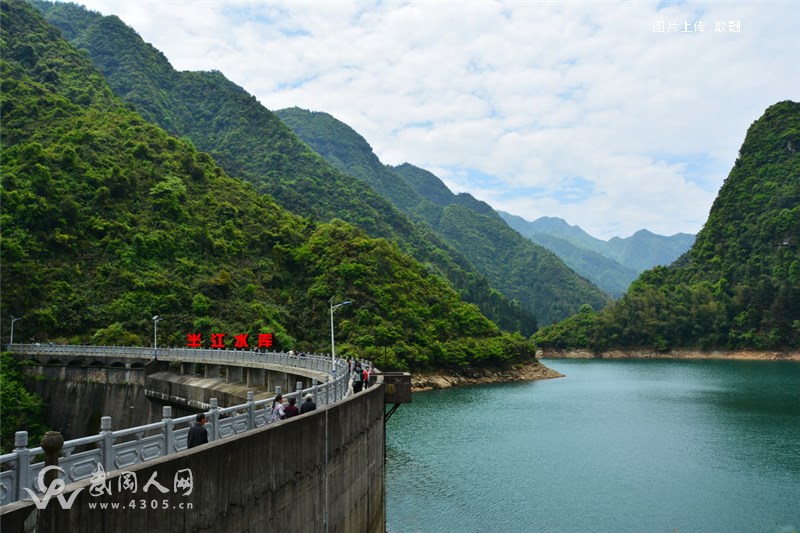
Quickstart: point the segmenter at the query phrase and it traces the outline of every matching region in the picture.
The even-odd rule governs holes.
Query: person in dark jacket
[[[306,394],[305,400],[302,404],[300,408],[300,414],[303,414],[307,412],[312,411],[316,409],[316,405],[313,399],[313,394]]]
[[[352,377],[352,388],[354,393],[361,392],[363,387],[363,370],[360,364],[360,362],[356,362],[353,370]]]
[[[300,414],[298,407],[296,405],[296,398],[292,397],[288,400],[289,405],[286,406],[284,410],[284,418],[287,419]]]
[[[206,415],[203,412],[196,415],[196,423],[190,429],[187,436],[187,449],[189,449],[199,445],[208,443],[208,434],[206,428],[203,427],[207,421]]]

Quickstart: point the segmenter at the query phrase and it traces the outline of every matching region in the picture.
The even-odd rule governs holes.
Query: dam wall
[[[98,481],[87,479],[68,485],[41,510],[32,500],[22,500],[2,507],[1,525],[4,532],[36,531],[42,533],[62,531],[156,533],[219,531],[365,532],[385,533],[384,478],[384,385],[379,383],[364,391],[306,414],[233,437],[136,465],[122,471],[112,471]]]

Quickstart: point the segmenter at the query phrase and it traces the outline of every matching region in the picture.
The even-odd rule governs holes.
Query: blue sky
[[[496,208],[532,220],[542,216],[558,216],[599,238],[626,237],[642,227],[661,234],[699,231],[717,193],[734,162],[749,125],[770,105],[785,99],[800,100],[800,2],[533,2],[529,1],[399,2],[182,2],[87,1],[85,5],[104,14],[116,14],[162,52],[178,70],[219,70],[272,110],[294,106],[331,113],[364,136],[385,164],[408,162],[434,172],[455,192],[468,192]]]

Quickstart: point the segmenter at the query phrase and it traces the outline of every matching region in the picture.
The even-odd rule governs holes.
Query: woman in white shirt
[[[284,408],[282,401],[282,394],[277,394],[273,402],[272,406],[271,417],[270,416],[271,422],[277,422],[281,420],[285,417]]]

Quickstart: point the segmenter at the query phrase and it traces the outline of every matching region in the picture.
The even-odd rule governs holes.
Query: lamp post
[[[9,346],[14,344],[14,323],[17,321],[22,319],[22,317],[15,317],[12,315],[11,329],[10,336],[10,341]]]
[[[154,351],[154,359],[157,359],[157,323],[164,319],[162,318],[157,315],[154,315],[152,321],[153,319],[154,327],[154,339],[153,343]]]
[[[332,367],[332,371],[335,375],[335,349],[334,332],[334,328],[333,315],[335,310],[342,306],[352,304],[352,301],[345,301],[335,305],[333,303],[333,297],[331,297],[330,302],[330,316],[331,338],[331,346],[332,350],[331,355]]]

